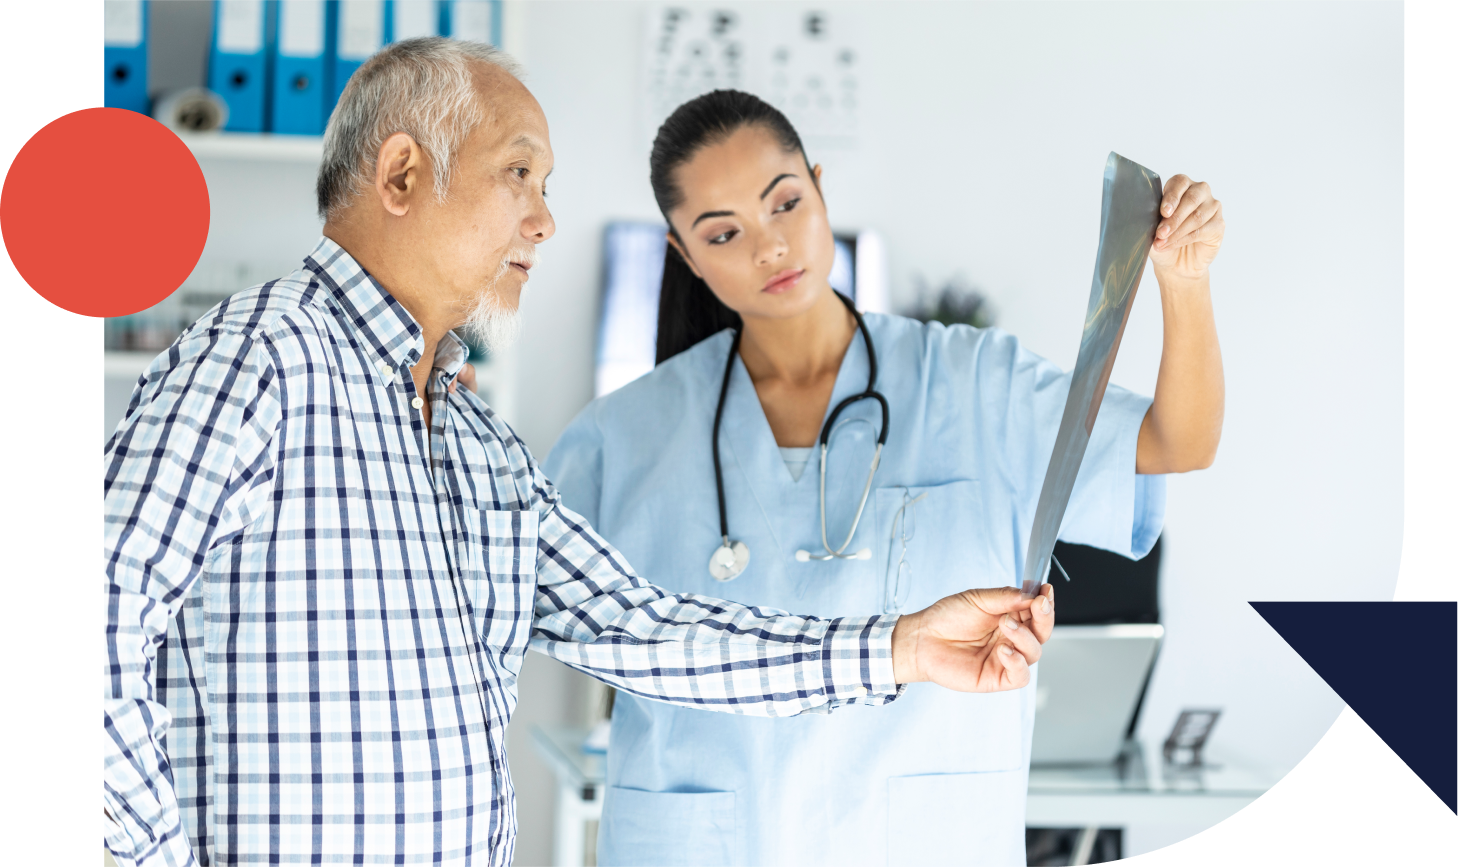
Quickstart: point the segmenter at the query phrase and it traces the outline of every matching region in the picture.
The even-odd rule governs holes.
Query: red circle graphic
[[[147,308],[169,296],[190,275],[204,247],[211,215],[205,178],[190,150],[173,132],[145,115],[114,108],[90,108],[65,115],[42,128],[21,149],[7,173],[0,197],[0,226],[7,251],[18,272],[37,293],[65,310],[96,317],[129,315]]]

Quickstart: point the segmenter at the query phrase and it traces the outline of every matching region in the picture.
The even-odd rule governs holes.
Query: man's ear
[[[667,235],[667,242],[677,251],[696,277],[703,281],[703,275],[700,273],[692,259],[681,244],[678,238],[670,231]]]
[[[423,193],[427,183],[428,170],[424,154],[418,143],[408,134],[401,132],[392,135],[381,145],[376,161],[375,189],[385,209],[394,216],[403,216],[408,213],[412,204]]]

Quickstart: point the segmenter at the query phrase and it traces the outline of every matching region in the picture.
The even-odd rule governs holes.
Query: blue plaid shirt
[[[233,296],[194,325],[144,373],[105,455],[106,649],[104,707],[106,845],[124,864],[511,863],[516,823],[505,739],[524,653],[530,646],[633,694],[700,708],[774,716],[894,699],[889,618],[815,619],[664,591],[647,583],[577,515],[567,509],[514,432],[472,393],[446,390],[465,358],[465,347],[451,334],[436,354],[426,394],[418,396],[409,371],[421,358],[424,337],[414,319],[339,246],[323,238],[298,272]],[[420,401],[431,401],[432,422],[427,430]]]

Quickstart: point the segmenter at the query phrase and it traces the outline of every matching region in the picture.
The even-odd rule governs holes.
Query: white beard
[[[506,309],[500,299],[496,289],[511,267],[511,260],[505,259],[488,285],[479,295],[474,306],[462,328],[472,341],[483,346],[489,353],[496,354],[510,347],[515,341],[520,329],[520,317],[518,308]],[[530,261],[534,266],[538,257],[532,255]]]

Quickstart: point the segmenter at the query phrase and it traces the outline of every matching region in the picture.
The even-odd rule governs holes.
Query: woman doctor
[[[669,225],[655,371],[584,408],[557,443],[544,467],[564,498],[645,574],[660,577],[671,590],[826,616],[915,611],[964,587],[1017,585],[1034,508],[1069,386],[1070,377],[1002,332],[854,312],[827,282],[835,252],[818,166],[810,166],[795,130],[781,113],[750,94],[718,90],[679,107],[658,132],[650,161],[654,194]],[[886,707],[775,719],[702,712],[619,694],[613,713],[598,857],[601,864],[745,864],[1024,863],[1024,808],[1036,689],[972,695],[914,683]],[[1146,554],[1162,530],[1165,473],[1202,469],[1212,462],[1222,427],[1223,381],[1207,273],[1223,234],[1221,208],[1207,185],[1179,175],[1167,182],[1151,257],[1163,302],[1164,346],[1154,400],[1109,385],[1062,528],[1061,538],[1138,558]],[[851,402],[832,420],[824,478],[820,464],[822,426],[841,401],[871,390],[881,395]],[[881,437],[884,445],[862,510],[858,509]]]

